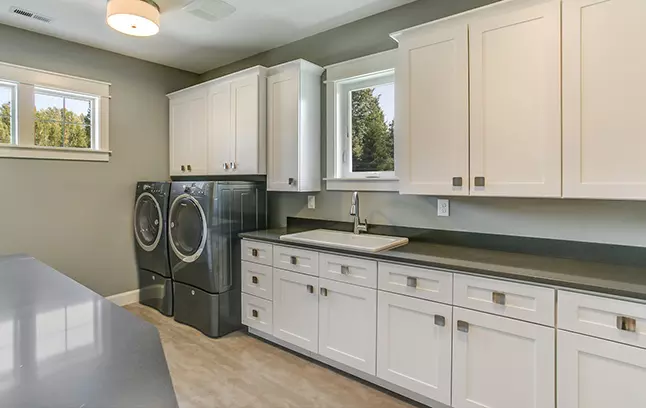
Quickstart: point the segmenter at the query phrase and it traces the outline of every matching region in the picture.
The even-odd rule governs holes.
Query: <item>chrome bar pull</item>
[[[349,266],[345,265],[341,265],[341,274],[344,275],[349,275],[350,271],[349,270]]]
[[[254,257],[258,257],[258,250],[256,249],[252,249],[252,256]]]
[[[290,256],[290,263],[293,265],[297,265],[297,262],[298,260],[296,256]]]
[[[257,318],[259,315],[258,311],[254,309],[253,311],[252,309],[252,316],[255,318]]]
[[[618,329],[624,331],[631,332],[633,333],[637,331],[636,323],[636,319],[623,316],[617,316],[616,324]]]
[[[185,170],[185,166],[183,165],[181,165],[180,168],[183,173]]]
[[[469,325],[468,323],[464,321],[458,320],[457,323],[457,330],[461,332],[468,333],[469,331]]]
[[[506,303],[506,296],[504,293],[498,292],[493,292],[492,295],[492,302],[499,305],[505,305]]]
[[[314,293],[314,289],[313,285],[308,284],[307,286],[307,290],[310,294]]]
[[[320,293],[322,296],[326,296],[326,297],[328,296],[328,292],[326,288],[321,287],[320,289]]]
[[[224,170],[228,170],[229,168],[229,167],[228,163],[224,162],[226,163],[223,163],[223,166]]]
[[[407,280],[406,285],[409,287],[416,288],[417,286],[417,278],[415,277],[407,277]]]
[[[190,173],[192,170],[192,168],[190,164],[188,166],[187,164],[187,169]]]
[[[252,283],[254,284],[258,284],[259,280],[258,281],[258,277],[254,276],[252,278]]]
[[[435,315],[434,317],[434,321],[435,325],[443,327],[445,326],[445,317],[440,315]]]

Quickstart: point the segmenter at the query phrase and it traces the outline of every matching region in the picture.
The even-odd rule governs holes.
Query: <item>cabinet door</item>
[[[378,298],[377,367],[377,376],[385,380],[447,405],[451,405],[451,369],[452,307],[437,303],[379,291]]]
[[[316,353],[318,349],[318,278],[297,273],[285,271],[280,269],[273,269],[273,335],[278,338],[302,348]]]
[[[267,175],[268,191],[298,191],[299,131],[299,70],[290,70],[285,72],[271,76],[267,78],[267,126],[268,152]]]
[[[376,375],[376,335],[377,301],[376,290],[320,278],[319,325],[319,354],[348,366],[372,375]]]
[[[398,67],[396,71],[398,108],[402,120],[398,120],[396,144],[397,152],[397,173],[401,194],[469,195],[469,126],[468,41],[466,24],[454,28],[441,30],[422,37],[403,41],[398,50]]]
[[[543,408],[554,408],[555,400],[555,337],[554,329],[538,325],[460,308],[453,307],[454,328],[453,343],[453,386],[452,407],[457,408],[516,408],[520,407]]]
[[[231,159],[233,163],[232,174],[263,174],[267,171],[264,167],[265,159],[265,151],[260,149],[261,136],[259,122],[259,107],[260,103],[259,86],[259,77],[255,75],[232,82],[231,87],[231,105],[233,112],[231,118],[232,136],[231,141],[232,145],[231,150],[232,154]],[[265,132],[261,132],[264,138]]]
[[[207,135],[207,99],[206,90],[199,89],[190,92],[185,95],[179,95],[170,101],[169,105],[170,115],[169,133],[170,137],[169,149],[170,161],[170,175],[206,175],[207,167],[206,147]]]
[[[646,33],[646,2],[642,0],[568,0],[563,2],[563,189],[564,197],[622,199],[646,199],[646,161],[644,157],[646,142],[644,135],[644,96],[646,92],[646,53],[643,43]]]
[[[231,126],[231,117],[232,113],[231,104],[231,86],[229,82],[212,85],[208,91],[208,109],[209,113],[208,118],[209,123],[208,152],[208,173],[213,175],[230,174],[228,167],[228,163],[231,157],[231,141],[232,137]]]
[[[646,350],[577,334],[566,332],[558,330],[558,352],[557,367],[558,389],[557,402],[558,408],[579,408],[642,407],[646,406],[646,391],[643,386],[646,382]]]
[[[546,3],[516,9],[515,4],[509,4],[510,10],[501,6],[501,11],[494,16],[477,20],[470,27],[470,62],[471,122],[470,157],[471,195],[494,196],[561,197],[561,127],[560,58],[560,1],[551,1]]]

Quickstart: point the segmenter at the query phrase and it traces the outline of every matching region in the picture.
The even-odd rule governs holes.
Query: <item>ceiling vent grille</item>
[[[51,23],[52,19],[43,15],[18,7],[12,6],[9,11],[14,14],[24,17],[36,20],[42,22],[47,23]]]
[[[224,18],[230,15],[236,11],[235,7],[221,0],[194,0],[182,8],[182,9],[196,17],[210,22],[214,22]]]

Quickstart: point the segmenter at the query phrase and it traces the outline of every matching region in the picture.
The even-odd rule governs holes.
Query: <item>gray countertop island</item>
[[[103,408],[174,408],[178,406],[158,332],[156,328],[55,270],[29,256],[13,255],[0,258],[0,407]]]

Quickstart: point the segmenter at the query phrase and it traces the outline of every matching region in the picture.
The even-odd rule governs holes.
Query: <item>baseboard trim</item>
[[[140,298],[140,289],[130,291],[121,293],[110,296],[109,295],[106,299],[111,301],[119,306],[124,306],[130,304],[139,302]]]

